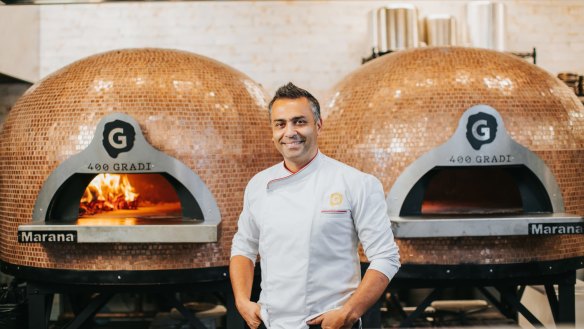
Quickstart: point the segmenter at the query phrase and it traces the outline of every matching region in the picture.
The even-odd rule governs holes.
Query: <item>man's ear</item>
[[[320,119],[316,122],[317,130],[317,135],[319,134],[322,128],[323,122],[322,118],[318,118]]]

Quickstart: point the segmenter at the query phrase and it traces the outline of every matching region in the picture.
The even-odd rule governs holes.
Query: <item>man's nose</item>
[[[285,132],[285,136],[291,138],[289,137],[293,137],[297,135],[297,132],[294,126],[295,125],[288,124],[290,125],[286,125]]]

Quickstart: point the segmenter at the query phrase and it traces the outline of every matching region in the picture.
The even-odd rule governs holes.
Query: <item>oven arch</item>
[[[424,154],[408,166],[395,181],[386,198],[386,202],[394,233],[397,238],[417,238],[440,237],[527,235],[534,234],[533,227],[544,225],[554,225],[558,223],[577,223],[581,221],[581,216],[565,213],[562,195],[556,180],[550,169],[538,155],[513,140],[508,134],[500,114],[489,105],[476,105],[465,111],[460,118],[458,127],[451,138],[444,143]],[[528,210],[520,214],[508,214],[493,216],[475,216],[442,214],[425,216],[419,213],[427,175],[437,168],[458,168],[488,168],[497,167],[514,172],[523,208]],[[477,145],[469,135],[474,132],[478,115],[482,118],[489,117],[491,121],[491,138],[487,140],[474,137],[482,142]]]
[[[218,230],[221,220],[219,208],[211,192],[199,176],[189,167],[177,159],[158,150],[147,142],[136,120],[128,115],[120,113],[114,113],[103,117],[97,125],[93,139],[85,149],[62,162],[49,176],[39,191],[33,210],[32,223],[18,226],[19,234],[23,232],[49,232],[66,230],[76,232],[78,243],[109,243],[113,242],[132,243],[187,243],[218,242]],[[83,191],[93,176],[104,173],[119,174],[160,174],[165,176],[180,196],[181,205],[185,206],[183,212],[188,218],[200,216],[201,220],[183,220],[181,224],[173,225],[75,225],[72,221],[77,218],[79,202],[67,202],[65,197],[69,192],[79,201]],[[131,134],[126,135],[132,147],[119,148],[113,153],[105,147],[109,137],[113,135],[114,130],[106,131],[106,124],[121,123],[125,127],[132,126]],[[55,224],[53,220],[58,216],[64,216],[61,223]]]
[[[200,177],[181,161],[156,149],[146,141],[138,124],[132,117],[121,113],[114,113],[103,118],[97,125],[94,137],[89,146],[79,153],[67,159],[54,170],[43,185],[38,195],[33,212],[33,224],[41,224],[47,221],[50,208],[53,212],[56,209],[70,219],[75,211],[69,207],[62,205],[60,196],[69,191],[76,196],[80,194],[90,181],[89,177],[102,173],[128,174],[135,173],[154,173],[163,174],[181,195],[181,203],[186,204],[194,200],[193,204],[186,209],[188,216],[200,214],[206,224],[218,225],[221,220],[218,206],[213,196]],[[107,123],[122,121],[131,125],[135,131],[133,148],[127,152],[118,154],[117,158],[112,159],[103,146],[102,136]],[[135,168],[130,166],[124,167],[120,166],[121,170],[115,170],[115,165],[102,166],[106,163],[111,162],[116,163],[126,163],[135,164]],[[88,177],[83,180],[75,177]],[[90,164],[101,164],[99,167]]]
[[[503,157],[497,166],[523,166],[536,176],[547,194],[552,213],[564,213],[564,206],[561,191],[553,174],[542,159],[529,149],[516,142],[508,135],[503,121],[499,113],[490,106],[481,104],[472,107],[465,111],[461,118],[457,129],[452,137],[448,141],[424,154],[407,167],[397,179],[388,194],[386,200],[388,208],[388,213],[391,218],[400,217],[401,208],[410,192],[421,179],[425,175],[436,167],[492,167],[492,163],[479,162],[475,161],[486,154]],[[497,137],[490,143],[477,150],[472,148],[469,144],[466,136],[467,132],[466,127],[469,117],[478,113],[485,113],[495,118],[498,126]]]

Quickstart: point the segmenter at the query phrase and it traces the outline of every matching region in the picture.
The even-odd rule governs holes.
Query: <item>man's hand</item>
[[[241,301],[243,302],[238,302],[236,306],[239,312],[250,329],[257,329],[261,323],[260,312],[260,307],[257,303],[249,301]]]
[[[355,292],[343,306],[342,308],[333,310],[323,314],[307,322],[308,325],[315,325],[320,324],[323,329],[347,329],[352,327],[353,325],[380,297],[389,283],[389,279],[382,273],[372,269],[368,269],[365,274],[362,281]]]
[[[307,322],[308,325],[320,325],[324,329],[350,329],[357,320],[358,318],[355,319],[350,317],[348,313],[342,309],[336,309],[325,313]]]
[[[230,261],[230,277],[234,294],[237,309],[247,324],[252,329],[257,329],[261,322],[260,313],[260,308],[259,304],[250,301],[250,297],[252,288],[254,269],[254,262],[243,256],[233,256]]]

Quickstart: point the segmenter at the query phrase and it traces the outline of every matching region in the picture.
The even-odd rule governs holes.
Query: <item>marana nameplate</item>
[[[584,234],[584,223],[530,223],[528,228],[529,232],[529,235],[548,235],[571,234]]]
[[[77,231],[36,231],[18,231],[18,243],[35,243],[44,242],[67,243],[77,243]]]

